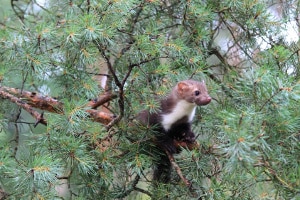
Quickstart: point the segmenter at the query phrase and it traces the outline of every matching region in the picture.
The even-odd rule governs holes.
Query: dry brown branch
[[[0,87],[0,97],[5,99],[9,99],[11,102],[15,103],[31,114],[36,120],[36,124],[41,123],[47,125],[46,121],[43,117],[43,113],[41,114],[32,108],[42,109],[40,110],[61,114],[63,114],[63,103],[54,98],[46,96],[33,92],[25,91],[21,91],[20,89],[5,87]],[[99,110],[89,109],[87,111],[90,115],[93,121],[99,122],[106,125],[108,124],[115,118],[114,115]],[[111,94],[107,94],[102,96],[97,102],[91,101],[86,105],[92,107],[97,107],[115,98],[115,95]]]
[[[85,110],[90,114],[90,116],[94,121],[99,122],[106,125],[110,123],[115,117],[114,115],[104,112],[98,110],[90,109],[89,110]]]
[[[11,101],[15,103],[21,107],[33,116],[36,120],[35,126],[36,125],[39,123],[43,123],[41,124],[47,125],[47,123],[45,119],[43,118],[43,114],[41,114],[33,109],[32,106],[24,102],[18,98],[0,89],[0,95],[2,98],[9,99]]]
[[[34,92],[25,91],[21,91],[20,89],[5,87],[0,87],[0,90],[2,90],[9,93],[14,95],[24,102],[35,108],[39,108],[39,109],[55,113],[62,114],[63,112],[63,103],[59,102],[57,99],[39,94]]]

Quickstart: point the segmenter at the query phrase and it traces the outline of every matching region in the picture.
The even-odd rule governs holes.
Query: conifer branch
[[[145,194],[149,196],[150,197],[152,197],[152,194],[146,190],[143,189],[138,187],[134,187],[135,191],[137,191]]]
[[[259,109],[259,111],[262,111],[265,106],[272,101],[272,99],[282,91],[281,87],[280,89],[273,93],[263,104]]]
[[[297,191],[297,189],[292,187],[292,185],[288,183],[279,176],[275,170],[270,167],[266,168],[264,171],[270,178],[271,176],[271,180],[273,178],[278,181],[281,186],[282,184],[282,186],[287,188],[292,191]]]
[[[115,124],[119,122],[123,116],[124,114],[124,96],[123,87],[124,87],[117,76],[112,64],[109,59],[108,54],[107,56],[105,52],[105,48],[100,42],[100,41],[95,40],[94,42],[96,45],[99,51],[106,62],[108,69],[115,83],[119,89],[119,92],[118,97],[119,97],[118,101],[120,112],[120,114],[108,123],[106,127],[108,131],[114,124]]]
[[[130,182],[127,190],[126,190],[121,194],[116,197],[119,198],[124,198],[130,194],[130,193],[136,189],[136,185],[137,185],[140,179],[140,177],[138,174],[131,183]]]

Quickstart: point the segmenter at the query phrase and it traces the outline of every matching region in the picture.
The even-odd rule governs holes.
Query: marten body
[[[192,80],[186,80],[180,82],[174,87],[172,91],[166,98],[161,100],[160,112],[151,114],[147,111],[143,111],[138,115],[139,120],[145,124],[152,126],[156,125],[157,131],[161,133],[158,139],[160,145],[166,149],[171,153],[177,153],[177,149],[172,146],[174,140],[181,141],[189,143],[193,143],[195,140],[195,134],[191,130],[191,124],[194,117],[197,105],[198,106],[206,105],[211,102],[211,98],[208,94],[206,86],[204,82],[200,82]]]
[[[195,141],[195,135],[191,129],[191,124],[194,117],[197,106],[207,105],[211,101],[211,97],[208,94],[205,83],[192,80],[179,81],[170,94],[166,98],[161,100],[160,112],[151,114],[147,111],[143,111],[138,115],[139,120],[145,124],[156,127],[157,137],[156,137],[158,146],[171,154],[180,153],[180,147],[176,144],[182,143],[187,144],[193,144]],[[154,179],[164,182],[169,182],[170,164],[167,158],[163,155],[160,160],[154,173]],[[167,176],[162,177],[164,173]]]

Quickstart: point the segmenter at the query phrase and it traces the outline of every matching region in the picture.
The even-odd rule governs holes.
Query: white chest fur
[[[182,100],[178,102],[177,103],[171,112],[167,114],[163,114],[162,117],[162,123],[163,127],[165,130],[169,130],[174,123],[185,116],[189,117],[188,118],[189,123],[190,122],[193,120],[195,113],[196,108],[196,104],[194,103],[190,103],[184,100]]]

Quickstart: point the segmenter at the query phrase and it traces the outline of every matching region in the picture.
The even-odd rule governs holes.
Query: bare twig
[[[95,109],[100,106],[116,98],[117,96],[116,94],[108,93],[105,94],[100,96],[100,98],[99,98],[95,101],[93,101],[89,102],[89,107],[90,105],[92,109]]]
[[[180,167],[179,167],[175,161],[174,157],[173,156],[169,151],[165,150],[165,152],[167,155],[170,161],[170,162],[174,168],[181,179],[188,188],[189,188],[193,185],[192,184],[183,174]]]

